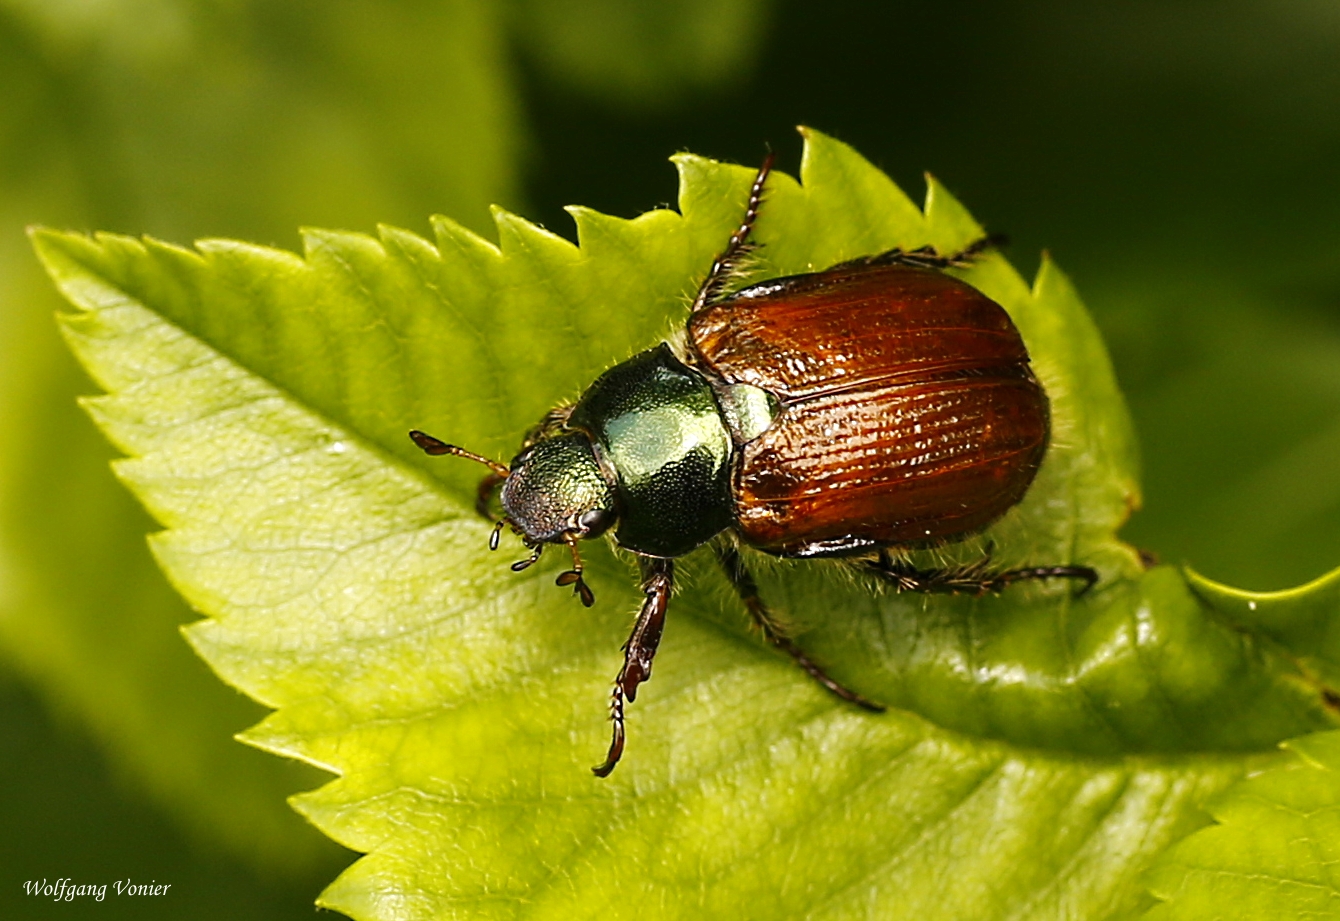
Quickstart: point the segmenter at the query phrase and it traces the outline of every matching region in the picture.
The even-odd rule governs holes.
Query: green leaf
[[[1340,882],[1335,869],[1340,857],[1340,732],[1326,732],[1295,739],[1283,744],[1296,757],[1237,783],[1208,804],[1209,813],[1220,823],[1186,838],[1160,859],[1150,875],[1151,890],[1166,901],[1145,915],[1151,921],[1237,917],[1266,920],[1340,917]]]
[[[1340,569],[1295,589],[1275,592],[1254,592],[1239,590],[1212,581],[1193,572],[1187,573],[1189,583],[1197,595],[1222,620],[1235,629],[1252,635],[1262,644],[1269,644],[1283,655],[1294,658],[1300,678],[1311,681],[1320,688],[1340,688],[1340,620],[1335,616],[1340,607]],[[1327,701],[1332,706],[1340,706],[1340,697]]]
[[[603,705],[638,594],[629,562],[597,543],[587,564],[600,603],[589,613],[552,585],[558,558],[516,575],[485,549],[489,527],[471,511],[478,467],[421,455],[404,435],[418,427],[492,456],[507,457],[528,425],[607,367],[682,325],[686,298],[739,219],[753,172],[681,154],[680,213],[658,210],[627,221],[575,208],[580,248],[502,211],[497,248],[443,218],[434,245],[397,229],[379,237],[309,231],[303,257],[229,241],[201,241],[194,251],[121,237],[38,233],[37,250],[77,312],[63,318],[72,347],[109,394],[86,405],[127,459],[116,470],[165,528],[152,545],[174,584],[207,618],[189,628],[190,641],[224,679],[277,711],[245,736],[250,743],[330,769],[340,777],[295,804],[335,840],[367,853],[321,899],[356,918],[710,916],[1116,917],[1148,905],[1139,878],[1159,852],[1205,821],[1198,807],[1257,763],[1272,763],[1278,741],[1335,724],[1327,690],[1283,641],[1227,618],[1169,566],[1148,570],[1113,534],[1137,502],[1134,438],[1101,341],[1067,279],[1048,261],[1031,289],[994,253],[966,275],[1014,315],[1052,400],[1054,440],[1028,498],[981,537],[926,556],[968,562],[992,545],[1001,565],[1083,562],[1101,570],[1102,583],[1080,598],[1067,585],[1019,584],[996,598],[934,598],[893,594],[837,564],[785,563],[751,553],[764,594],[841,681],[896,707],[876,717],[840,704],[748,634],[743,613],[704,553],[688,557],[653,681],[631,709],[629,753],[608,782],[589,776],[608,739]],[[760,276],[806,271],[894,246],[957,249],[982,231],[933,180],[925,216],[882,174],[844,145],[809,131],[800,182],[775,173],[758,227]],[[1316,657],[1332,662],[1338,653],[1317,634]]]

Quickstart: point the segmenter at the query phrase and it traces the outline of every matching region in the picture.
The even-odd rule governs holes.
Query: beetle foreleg
[[[560,433],[563,429],[573,410],[573,404],[563,404],[550,409],[535,426],[528,430],[521,444],[522,451],[536,444],[540,441]]]
[[[730,544],[720,544],[715,547],[718,559],[754,623],[769,644],[789,655],[799,667],[825,688],[840,698],[874,712],[882,712],[887,708],[849,689],[829,676],[785,633],[761,599],[756,582],[746,567],[736,547]]]
[[[507,478],[499,473],[491,473],[482,478],[477,488],[475,508],[478,515],[490,521],[494,520],[489,507],[495,488]]]
[[[624,646],[625,661],[616,679],[611,701],[612,740],[605,762],[591,770],[599,777],[608,776],[621,758],[625,744],[624,701],[634,702],[639,684],[649,679],[653,660],[660,642],[673,581],[673,561],[665,558],[641,558],[642,586],[645,598],[632,633]]]
[[[881,550],[878,558],[865,561],[867,567],[882,577],[894,583],[898,591],[910,591],[926,593],[968,593],[976,595],[999,592],[1018,581],[1060,578],[1081,580],[1085,583],[1078,594],[1086,593],[1099,579],[1097,572],[1090,567],[1070,566],[1029,567],[999,571],[990,570],[991,556],[989,549],[981,561],[963,567],[939,569],[919,569],[904,560],[896,559],[886,550]]]

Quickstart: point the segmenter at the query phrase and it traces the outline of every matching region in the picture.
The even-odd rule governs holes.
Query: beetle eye
[[[613,513],[605,509],[594,509],[583,513],[578,520],[578,524],[582,531],[582,537],[596,537],[603,533],[613,524],[615,517]]]

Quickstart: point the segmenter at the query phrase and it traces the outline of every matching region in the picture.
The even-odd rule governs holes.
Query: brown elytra
[[[1039,468],[1048,442],[1048,398],[1031,372],[1024,342],[1004,309],[971,286],[941,272],[911,266],[854,264],[755,285],[697,312],[688,325],[692,361],[728,383],[747,383],[770,391],[782,404],[782,414],[764,434],[742,447],[733,485],[739,531],[748,544],[774,553],[803,556],[851,553],[875,545],[925,546],[980,530],[1021,500]]]

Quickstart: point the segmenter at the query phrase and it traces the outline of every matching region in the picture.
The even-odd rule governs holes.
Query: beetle
[[[744,217],[708,271],[691,305],[682,347],[663,342],[607,370],[572,404],[555,407],[530,432],[508,466],[414,430],[409,435],[427,454],[465,457],[491,468],[478,489],[477,508],[485,518],[498,485],[503,511],[488,541],[492,550],[508,525],[532,553],[511,569],[530,567],[549,543],[568,546],[573,567],[556,577],[590,607],[595,597],[584,581],[578,542],[613,531],[614,543],[637,556],[644,596],[610,700],[612,738],[605,761],[591,770],[604,778],[620,760],[625,746],[624,708],[651,673],[671,594],[676,559],[709,542],[761,635],[834,695],[872,712],[884,708],[834,680],[789,637],[764,603],[739,550],[741,544],[784,558],[848,558],[905,591],[987,593],[1021,580],[1063,578],[1094,585],[1098,574],[1087,566],[1065,565],[992,570],[989,551],[980,563],[955,569],[917,569],[898,552],[944,544],[977,533],[1021,501],[1043,460],[1049,437],[1049,400],[1033,373],[1022,337],[1002,307],[944,270],[965,266],[997,241],[985,237],[957,253],[894,249],[806,274],[775,278],[729,292],[760,210],[774,156],[767,154],[752,184]]]

